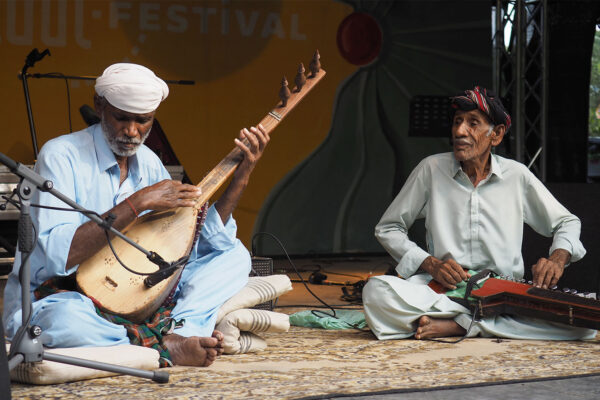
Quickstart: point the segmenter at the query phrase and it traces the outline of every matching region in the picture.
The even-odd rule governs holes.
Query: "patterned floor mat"
[[[325,396],[343,393],[351,394],[413,388],[427,388],[525,379],[572,376],[581,374],[600,373],[600,339],[584,342],[566,342],[499,340],[486,338],[467,339],[457,344],[410,340],[377,341],[371,333],[353,330],[337,331],[292,327],[290,332],[265,334],[268,344],[267,350],[254,354],[223,356],[209,368],[176,367],[170,369],[170,381],[166,384],[158,384],[128,376],[121,376],[47,386],[13,384],[12,391],[14,399],[232,399],[295,399],[313,396]]]

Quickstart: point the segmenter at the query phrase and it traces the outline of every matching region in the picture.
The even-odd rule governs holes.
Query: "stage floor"
[[[171,378],[168,384],[160,385],[129,376],[120,376],[46,386],[13,384],[12,389],[14,399],[65,399],[88,398],[113,399],[215,399],[314,399],[358,397],[372,399],[428,399],[461,400],[467,397],[482,399],[554,399],[559,398],[600,399],[600,340],[573,342],[498,340],[486,338],[467,339],[457,345],[413,340],[377,341],[371,333],[351,329],[335,331],[292,326],[288,333],[264,333],[268,348],[260,353],[223,356],[209,368],[176,367],[170,369]],[[327,275],[327,281],[335,283],[356,283],[372,275],[383,274],[393,263],[387,256],[357,256],[338,258],[296,258],[292,260],[305,280],[316,271]],[[278,298],[275,311],[289,314],[299,310],[316,309],[320,304],[300,282],[293,282],[294,290]],[[342,300],[342,286],[335,284],[308,284],[309,288],[327,304],[337,307],[361,309],[360,305]],[[275,259],[274,273],[287,273],[293,281],[299,279],[286,260]]]

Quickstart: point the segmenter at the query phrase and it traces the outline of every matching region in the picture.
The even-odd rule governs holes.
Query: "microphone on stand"
[[[150,261],[158,266],[159,270],[147,276],[144,281],[145,285],[149,288],[168,278],[179,268],[187,262],[189,256],[185,256],[172,263],[165,261],[160,255],[155,252],[146,250],[111,226],[115,217],[110,213],[105,220],[94,214],[89,212],[73,201],[59,192],[54,190],[52,181],[47,180],[37,173],[0,152],[0,162],[8,167],[12,172],[25,179],[40,190],[49,192],[65,203],[69,205],[74,209],[84,213],[89,218],[105,229],[115,234],[125,241],[145,254]],[[26,187],[25,190],[31,192],[33,188]]]
[[[171,263],[167,262],[159,255],[155,252],[151,251],[147,257],[150,261],[158,266],[159,270],[147,276],[144,280],[144,285],[148,288],[152,287],[164,280],[170,277],[177,269],[182,267],[186,263],[189,258],[189,256],[182,257],[176,261]]]
[[[35,65],[35,63],[43,59],[46,55],[50,55],[50,51],[46,48],[41,54],[35,47],[27,56],[23,67],[20,74],[20,78],[22,81],[27,110],[34,155],[34,159],[37,160],[38,156],[37,134],[36,133],[34,120],[32,111],[27,81],[27,70]]]
[[[32,67],[36,64],[35,63],[41,60],[47,55],[51,55],[49,49],[45,49],[41,54],[36,47],[27,55],[26,60],[26,66],[28,67]]]

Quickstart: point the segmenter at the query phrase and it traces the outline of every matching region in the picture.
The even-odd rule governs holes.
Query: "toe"
[[[202,366],[205,367],[207,367],[211,365],[214,361],[214,359],[210,359],[207,357],[204,362]]]
[[[205,348],[214,348],[218,346],[220,342],[219,342],[217,338],[213,337],[207,338],[209,337],[201,337],[203,338],[199,338],[200,345]]]
[[[212,348],[207,348],[206,351],[207,357],[209,357],[215,359],[218,355],[218,351],[216,349]]]

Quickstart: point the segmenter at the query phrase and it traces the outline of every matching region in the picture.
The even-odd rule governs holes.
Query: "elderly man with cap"
[[[132,343],[153,347],[161,352],[161,365],[182,365],[209,366],[222,352],[223,334],[214,330],[217,311],[224,302],[246,285],[250,268],[249,253],[236,237],[236,224],[231,214],[248,181],[250,175],[269,140],[268,134],[260,127],[240,131],[240,138],[247,138],[250,144],[246,147],[241,140],[234,140],[245,156],[223,196],[206,212],[206,219],[174,294],[175,303],[169,308],[160,310],[159,324],[135,325],[97,309],[89,298],[74,290],[64,290],[72,280],[76,267],[106,244],[105,233],[101,228],[79,213],[33,208],[32,215],[38,238],[35,248],[31,255],[31,285],[33,305],[31,324],[40,326],[43,330],[41,339],[46,347],[105,346]],[[94,103],[101,122],[86,129],[50,140],[42,148],[35,168],[40,175],[54,182],[55,188],[87,209],[117,216],[112,226],[122,230],[143,212],[193,206],[200,188],[172,180],[157,156],[143,144],[151,129],[156,109],[168,94],[168,86],[150,70],[140,65],[122,63],[110,66],[96,82]],[[8,338],[13,337],[21,322],[21,303],[18,271],[22,255],[17,251],[14,267],[6,286],[4,298],[4,322]],[[31,203],[54,207],[65,207],[60,201],[47,193],[38,192]]]
[[[362,291],[367,322],[378,339],[416,338],[423,339],[452,336],[474,336],[534,339],[569,340],[593,338],[597,331],[513,315],[500,315],[473,321],[470,311],[444,294],[437,293],[428,286],[429,281],[435,281],[449,291],[460,289],[473,273],[488,268],[499,275],[521,279],[525,271],[521,253],[523,222],[540,234],[554,237],[548,257],[542,257],[533,267],[533,284],[538,287],[548,288],[556,285],[567,265],[582,258],[586,252],[579,240],[580,220],[561,205],[532,173],[520,163],[492,154],[492,148],[499,145],[510,126],[510,118],[499,99],[486,89],[476,87],[452,98],[452,130],[453,152],[428,156],[413,170],[399,193],[382,217],[375,230],[376,237],[397,262],[396,271],[399,276],[384,275],[372,277]],[[408,238],[407,232],[417,218],[425,218],[427,250],[420,248]]]

